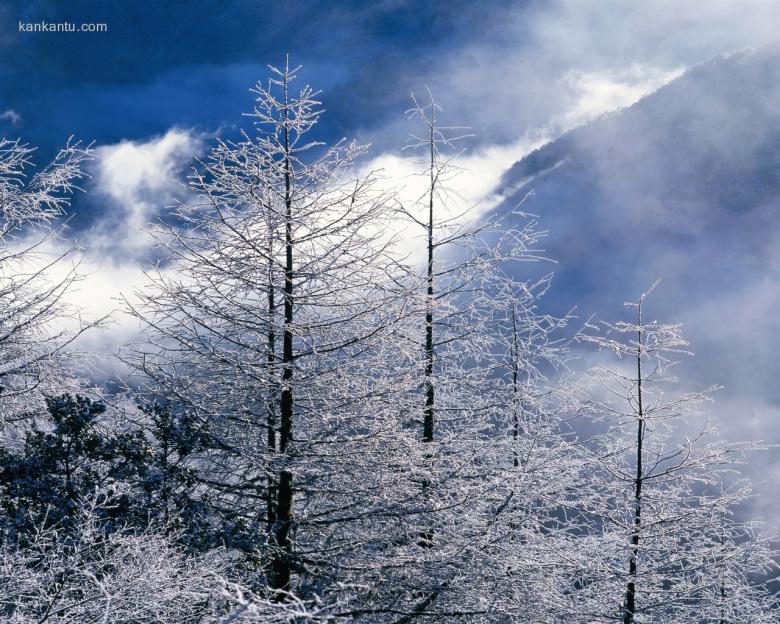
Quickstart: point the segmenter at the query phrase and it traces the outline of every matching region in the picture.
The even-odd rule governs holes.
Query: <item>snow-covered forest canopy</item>
[[[463,195],[468,129],[459,128],[427,90],[409,100],[406,158],[417,164],[412,176],[401,181],[367,165],[370,147],[347,139],[326,144],[317,130],[325,114],[319,91],[302,83],[290,62],[271,69],[252,88],[253,105],[237,123],[244,130],[216,138],[196,161],[174,203],[142,226],[153,241],[138,288],[124,293],[117,315],[132,319],[133,333],[114,354],[95,359],[88,336],[110,334],[117,319],[93,312],[75,293],[88,274],[80,244],[70,242],[66,216],[100,150],[71,139],[49,164],[37,163],[34,147],[8,136],[0,146],[0,619],[16,623],[362,622],[629,623],[738,623],[778,621],[777,553],[772,528],[750,514],[752,491],[741,470],[765,445],[722,437],[709,414],[719,388],[676,383],[693,350],[675,318],[656,319],[655,303],[665,297],[663,280],[629,293],[619,318],[580,317],[574,300],[559,314],[545,303],[557,287],[547,241],[557,236],[535,212],[532,186],[522,186],[516,202],[484,206]],[[109,358],[111,374],[96,369]]]

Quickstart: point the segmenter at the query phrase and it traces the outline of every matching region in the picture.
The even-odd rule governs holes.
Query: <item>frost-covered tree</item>
[[[385,591],[375,593],[373,610],[366,610],[377,621],[410,621],[423,618],[429,621],[504,621],[524,613],[545,614],[545,605],[555,602],[551,572],[555,565],[555,546],[541,546],[561,525],[555,526],[561,500],[573,495],[577,455],[566,452],[573,445],[561,432],[542,370],[554,368],[562,356],[562,347],[551,335],[566,322],[537,312],[537,303],[549,281],[531,284],[509,276],[522,274],[523,263],[538,259],[536,222],[519,209],[482,215],[478,206],[466,206],[453,189],[459,171],[452,130],[439,125],[440,108],[431,100],[425,105],[415,104],[410,116],[421,121],[424,132],[412,137],[411,149],[424,151],[426,187],[418,201],[398,206],[399,220],[408,222],[410,233],[420,232],[421,263],[410,266],[404,283],[404,316],[391,337],[393,346],[383,355],[385,376],[394,375],[398,416],[404,423],[409,455],[398,470],[407,475],[410,505],[395,529],[396,537],[385,549],[388,565],[381,571]]]
[[[164,537],[152,531],[137,532],[123,529],[106,532],[104,517],[111,515],[112,495],[100,491],[81,500],[70,516],[67,527],[41,520],[23,543],[0,533],[0,608],[4,621],[21,624],[49,622],[96,623],[100,622],[143,623],[204,621],[204,616],[230,613],[230,607],[218,591],[220,576],[227,562],[223,553],[215,552],[196,558],[188,558]]]
[[[521,621],[558,622],[562,605],[569,599],[564,588],[576,570],[568,556],[589,519],[578,510],[580,498],[587,495],[590,478],[590,463],[566,417],[567,396],[555,377],[566,368],[570,356],[568,341],[561,336],[572,317],[571,312],[559,318],[540,312],[541,302],[551,284],[551,274],[538,281],[522,282],[498,273],[476,303],[489,319],[489,333],[482,340],[486,352],[482,361],[491,373],[481,389],[489,402],[492,428],[483,434],[482,461],[492,467],[481,476],[488,484],[479,500],[485,521],[483,576],[493,581],[491,612],[493,621]]]
[[[772,563],[766,540],[751,540],[751,529],[732,518],[734,510],[750,493],[728,476],[750,446],[719,441],[711,424],[695,425],[702,402],[708,400],[713,390],[670,395],[672,357],[688,351],[679,325],[646,320],[647,292],[626,307],[633,312],[632,320],[589,325],[579,338],[619,357],[616,364],[600,364],[591,370],[591,388],[578,390],[583,407],[602,424],[604,431],[587,442],[596,462],[591,493],[583,496],[582,504],[592,516],[592,530],[581,539],[584,573],[577,580],[576,593],[581,621],[659,622],[752,621],[747,614],[759,612],[767,605],[749,579],[750,571],[760,573]],[[730,619],[736,606],[743,613],[735,620]]]
[[[212,528],[208,511],[197,499],[190,456],[203,442],[203,432],[192,424],[186,414],[173,414],[170,409],[158,406],[145,410],[151,419],[150,427],[130,426],[125,413],[83,396],[65,394],[46,398],[47,412],[36,415],[23,440],[16,448],[0,449],[0,525],[7,536],[23,541],[36,529],[57,524],[61,532],[69,527],[83,500],[96,490],[116,489],[110,505],[103,509],[111,514],[103,519],[109,532],[114,525],[145,530],[149,525],[162,523],[168,529],[175,529],[178,543],[188,545],[191,550],[200,550],[221,543],[222,528]],[[107,413],[122,423],[117,428]]]
[[[129,307],[149,327],[149,342],[127,351],[126,358],[146,379],[148,392],[176,399],[208,421],[212,444],[202,458],[201,482],[212,488],[224,511],[233,513],[269,586],[281,599],[296,581],[311,593],[343,581],[338,561],[362,550],[379,528],[356,533],[351,527],[366,522],[376,505],[386,508],[389,489],[383,490],[378,453],[387,460],[394,424],[383,418],[384,382],[368,355],[392,326],[397,304],[391,288],[394,265],[386,252],[385,207],[381,193],[374,191],[372,177],[355,177],[351,168],[365,148],[345,141],[328,148],[308,138],[320,115],[319,103],[310,87],[291,95],[295,71],[286,67],[255,88],[254,133],[246,133],[236,142],[221,141],[190,180],[196,199],[178,209],[174,221],[162,225],[155,232],[170,256],[165,265],[150,273],[151,283]]]
[[[453,179],[461,173],[456,160],[461,153],[456,144],[467,136],[459,132],[462,128],[445,126],[440,121],[441,109],[429,91],[427,103],[421,103],[412,94],[413,106],[406,114],[419,123],[423,132],[411,134],[406,151],[424,154],[426,184],[423,194],[410,205],[399,204],[398,214],[415,228],[422,229],[425,258],[413,288],[419,292],[421,314],[424,318],[421,356],[424,396],[422,438],[426,443],[435,440],[437,383],[446,383],[447,375],[438,375],[437,369],[446,367],[446,356],[458,352],[471,336],[479,333],[479,315],[474,313],[473,304],[485,290],[485,285],[496,272],[506,271],[511,263],[539,259],[537,244],[544,233],[536,231],[536,223],[518,210],[480,214],[480,206],[467,204],[454,189]],[[449,408],[444,402],[440,407],[443,415]],[[518,228],[514,223],[523,219]]]
[[[0,524],[8,535],[18,535],[20,539],[42,524],[59,524],[65,527],[75,515],[81,498],[112,481],[123,472],[131,470],[123,460],[143,441],[134,435],[112,436],[99,430],[97,420],[105,410],[104,404],[79,396],[63,395],[46,399],[47,409],[45,414],[36,415],[35,421],[26,434],[22,448],[15,450],[0,450],[0,486],[3,514]],[[117,499],[111,507],[121,515],[128,513],[128,507]]]
[[[0,139],[0,424],[23,419],[40,406],[42,395],[60,386],[66,368],[65,353],[76,337],[91,325],[81,319],[76,309],[65,301],[65,295],[79,279],[77,248],[71,244],[57,244],[57,220],[64,215],[71,195],[85,176],[83,165],[90,158],[91,148],[70,141],[46,167],[34,172],[32,157],[35,149],[17,140]]]

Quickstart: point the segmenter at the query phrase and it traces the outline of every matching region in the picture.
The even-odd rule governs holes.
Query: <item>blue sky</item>
[[[288,51],[296,64],[304,64],[302,78],[325,91],[329,114],[323,119],[327,134],[349,134],[381,125],[386,117],[403,111],[408,93],[429,66],[478,38],[490,16],[483,5],[461,0],[445,3],[429,1],[342,2],[252,2],[248,1],[152,2],[88,2],[80,1],[6,2],[0,10],[0,99],[4,107],[19,111],[24,120],[17,129],[31,142],[46,147],[72,133],[102,143],[149,137],[176,125],[212,130],[234,121],[251,104],[247,88],[264,76],[266,63],[279,63]],[[18,22],[98,22],[108,24],[108,33],[18,33]],[[491,11],[509,7],[511,3],[495,2]]]

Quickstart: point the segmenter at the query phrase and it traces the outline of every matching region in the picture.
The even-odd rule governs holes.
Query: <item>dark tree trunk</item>
[[[434,439],[434,418],[435,390],[433,380],[434,354],[433,327],[434,285],[434,239],[433,235],[434,225],[435,158],[434,129],[432,125],[430,139],[430,178],[429,209],[427,233],[427,278],[425,332],[425,367],[424,371],[425,383],[425,399],[422,442],[427,443],[432,443]],[[433,529],[429,528],[421,532],[418,545],[428,548],[433,545]],[[426,478],[422,484],[422,493],[424,498],[431,483]],[[433,456],[429,453],[424,457],[429,468]]]
[[[642,348],[642,334],[641,327],[642,317],[640,300],[637,317],[638,333],[637,356],[637,390],[638,410],[636,456],[635,490],[634,495],[634,524],[631,536],[631,553],[629,561],[629,580],[627,585],[625,607],[623,619],[624,624],[633,624],[635,620],[637,586],[636,582],[637,574],[637,561],[639,549],[641,524],[641,503],[643,479],[643,449],[644,419],[642,399],[642,370],[641,366]]]
[[[267,450],[272,455],[276,449],[276,403],[278,399],[276,386],[277,380],[276,361],[276,345],[275,316],[276,312],[274,283],[273,276],[273,249],[272,234],[269,233],[268,254],[268,311],[269,325],[267,341],[269,377],[273,380],[266,405]],[[266,514],[269,531],[273,530],[276,519],[276,499],[277,493],[276,479],[270,470],[267,480],[267,507]],[[269,218],[269,228],[272,227]]]
[[[434,414],[435,392],[433,381],[434,347],[433,340],[434,270],[434,242],[433,237],[434,217],[435,165],[435,139],[434,130],[432,125],[430,141],[430,155],[431,159],[430,172],[429,217],[428,221],[427,260],[426,332],[425,341],[425,380],[426,396],[425,400],[423,442],[432,442],[434,438]]]
[[[289,151],[288,100],[288,86],[285,72],[284,91],[284,106],[283,119],[284,123],[285,209],[285,244],[286,258],[284,276],[284,320],[282,366],[283,370],[280,406],[280,425],[279,450],[282,455],[287,453],[293,434],[293,420],[294,404],[292,384],[293,378],[293,351],[294,291],[293,287],[294,267],[293,261],[292,204],[291,185],[292,169]],[[294,495],[292,473],[287,467],[280,471],[277,496],[275,538],[276,551],[273,563],[272,587],[277,590],[288,590],[290,586],[292,546],[289,537]]]
[[[720,610],[720,617],[719,624],[728,624],[726,618],[725,608],[726,602],[726,594],[725,571],[721,573],[720,588],[719,587]],[[725,539],[723,534],[721,534],[720,541],[721,547],[723,547],[725,543]]]
[[[273,590],[289,591],[292,570],[290,531],[292,520],[293,483],[292,473],[287,470],[282,470],[279,477],[277,522],[276,520],[274,531],[274,537],[277,549],[272,565],[272,572]],[[284,601],[285,595],[279,594],[274,598],[278,601]]]
[[[517,331],[516,318],[516,309],[513,301],[512,316],[512,344],[511,348],[512,362],[512,379],[513,399],[512,403],[513,409],[513,466],[518,467],[520,462],[517,450],[517,445],[519,437],[519,430],[520,426],[518,413],[519,389],[518,383],[519,367],[518,359],[519,355]]]

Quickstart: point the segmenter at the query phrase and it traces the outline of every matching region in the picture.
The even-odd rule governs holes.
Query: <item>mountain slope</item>
[[[780,359],[774,355],[780,342],[780,84],[780,44],[742,53],[704,63],[631,107],[574,130],[517,162],[503,177],[500,191],[506,199],[497,211],[513,205],[532,188],[535,195],[526,208],[539,216],[541,226],[551,230],[546,246],[548,256],[558,261],[554,305],[561,309],[572,300],[580,306],[581,317],[596,313],[607,318],[619,313],[622,302],[635,297],[660,276],[664,282],[651,303],[651,315],[682,321],[698,357],[685,364],[689,382],[699,384],[721,383],[726,387],[719,397],[719,415],[739,429],[740,437],[767,437],[766,429],[780,402]],[[739,406],[739,413],[730,412],[730,406]]]

